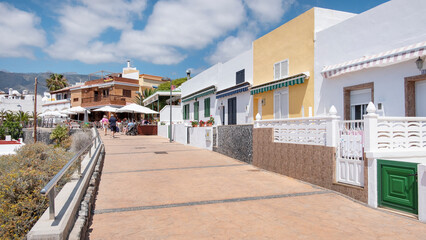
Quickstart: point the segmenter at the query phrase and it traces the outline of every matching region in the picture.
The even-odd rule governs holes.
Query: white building
[[[392,0],[320,32],[315,36],[318,47],[315,51],[317,58],[315,65],[315,97],[318,103],[315,107],[316,114],[320,115],[333,105],[337,108],[337,114],[346,120],[359,120],[341,122],[339,129],[340,136],[336,139],[338,151],[336,167],[337,179],[363,178],[367,173],[368,204],[373,207],[387,207],[417,215],[421,221],[426,222],[426,148],[426,74],[418,68],[425,59],[426,51],[426,33],[424,25],[426,21],[426,0]],[[368,172],[362,172],[365,165]]]
[[[60,111],[65,110],[71,108],[71,90],[80,86],[84,85],[84,83],[77,83],[72,86],[68,87],[58,90],[49,92],[45,92],[42,100],[43,102],[42,108],[42,112],[45,113],[51,111]]]
[[[8,93],[2,92],[0,92],[0,110],[16,112],[21,111],[31,113],[34,111],[34,104],[35,98],[34,94],[30,94],[27,90],[25,90],[21,93],[19,93],[19,91],[11,89],[10,87]],[[42,101],[42,97],[39,95],[37,95],[37,109],[39,110],[41,109]]]
[[[314,50],[318,60],[315,63],[315,98],[317,102],[315,109],[316,115],[325,113],[331,105],[335,105],[339,115],[347,119],[360,119],[365,112],[367,104],[371,101],[377,105],[379,114],[389,116],[426,116],[426,76],[408,79],[406,78],[421,74],[415,63],[419,56],[423,58],[426,54],[426,33],[424,29],[426,1],[422,0],[393,0],[353,17],[341,23],[319,32],[316,37],[316,42],[319,47]]]
[[[215,125],[241,124],[252,123],[252,118],[251,97],[248,90],[253,82],[253,52],[251,49],[224,63],[219,63],[204,71],[188,81],[182,84],[182,98],[183,120],[188,120],[207,121],[212,115],[215,119]]]

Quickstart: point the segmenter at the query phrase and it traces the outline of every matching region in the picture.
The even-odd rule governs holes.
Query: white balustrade
[[[422,148],[426,148],[426,118],[412,117],[378,117],[377,124],[377,150],[395,150],[397,149],[414,150]]]

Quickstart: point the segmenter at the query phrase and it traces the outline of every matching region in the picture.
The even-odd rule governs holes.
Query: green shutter
[[[206,98],[205,100],[204,98],[204,117],[210,117],[210,98]]]
[[[199,102],[197,101],[198,102],[194,102],[194,120],[197,120],[198,122],[199,118]]]

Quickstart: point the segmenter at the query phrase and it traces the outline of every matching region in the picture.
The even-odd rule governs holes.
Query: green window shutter
[[[184,105],[184,109],[183,118],[184,120],[188,120],[189,118],[189,104],[185,104],[187,105]]]
[[[197,120],[198,122],[199,118],[199,102],[194,102],[194,120]]]
[[[210,117],[210,98],[206,98],[205,100],[204,98],[204,117]]]

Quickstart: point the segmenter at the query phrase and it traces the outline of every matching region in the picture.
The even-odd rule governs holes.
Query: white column
[[[337,115],[336,117],[337,111],[333,104],[329,111],[330,116],[327,120],[326,127],[326,146],[335,147],[337,147],[338,135],[339,128],[338,124],[339,122],[339,118]]]
[[[374,208],[377,208],[378,206],[377,177],[377,160],[375,159],[366,159],[367,162],[368,160],[368,205]]]
[[[365,152],[368,153],[372,152],[377,151],[377,127],[378,115],[374,112],[376,112],[376,108],[372,102],[371,101],[368,105],[367,110],[368,115],[364,115],[364,122],[365,120],[364,126]]]
[[[418,217],[421,222],[426,223],[426,164],[419,164],[417,168],[418,177],[417,175],[418,183]]]

